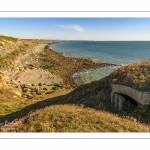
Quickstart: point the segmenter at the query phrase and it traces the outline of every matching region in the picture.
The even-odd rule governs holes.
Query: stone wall
[[[140,91],[139,91],[130,87],[122,85],[114,84],[112,84],[112,88],[111,99],[111,103],[115,102],[115,99],[116,95],[114,94],[123,94],[128,96],[135,100],[136,102],[142,105],[150,105],[150,91],[144,91],[146,92]]]

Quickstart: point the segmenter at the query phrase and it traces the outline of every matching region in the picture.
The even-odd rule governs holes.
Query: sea
[[[84,58],[92,59],[93,61],[98,62],[109,63],[116,64],[121,66],[136,62],[142,62],[140,61],[150,60],[150,41],[60,41],[60,42],[53,44],[50,45],[50,48],[54,50],[59,53],[63,54],[65,57]],[[95,69],[83,70],[85,71],[75,73],[73,76],[74,79],[77,84],[87,83],[93,81],[103,78],[111,73],[115,70],[119,68],[119,66],[116,66],[112,67],[107,67]]]

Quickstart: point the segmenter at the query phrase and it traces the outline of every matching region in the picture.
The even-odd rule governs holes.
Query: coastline
[[[47,54],[46,55],[43,59],[42,62],[44,62],[44,61],[50,64],[51,64],[49,71],[50,71],[55,74],[59,76],[64,79],[65,84],[70,85],[72,87],[77,87],[78,85],[75,81],[73,77],[74,77],[74,75],[80,72],[82,72],[86,70],[93,69],[101,68],[105,67],[118,66],[117,64],[105,63],[100,63],[95,61],[91,59],[83,58],[79,58],[67,57],[62,53],[60,53],[56,51],[50,47],[51,44],[48,44],[46,49],[43,51]],[[53,44],[55,43],[51,43]]]
[[[86,84],[90,83],[94,81],[100,80],[105,77],[109,75],[117,69],[121,68],[119,67],[121,66],[108,66],[104,67],[92,69],[83,70],[83,71],[75,73],[73,76],[73,78],[77,84],[78,85]]]
[[[110,75],[97,81],[92,82],[92,78],[90,78],[91,82],[85,82],[78,85],[75,82],[73,77],[75,76],[82,82],[85,78],[78,73],[89,76],[90,74],[90,70],[96,75],[96,69],[100,71],[97,73],[103,74],[103,69],[116,68],[122,65],[117,65],[113,64],[96,62],[91,59],[72,58],[63,56],[63,53],[59,53],[49,48],[49,41],[39,41],[31,40],[33,41],[24,40],[16,43],[12,49],[8,48],[9,44],[6,42],[4,46],[10,51],[6,54],[5,61],[1,61],[1,65],[5,69],[0,71],[0,97],[1,107],[0,111],[1,115],[0,121],[5,123],[5,119],[13,125],[13,119],[16,126],[16,120],[20,119],[16,127],[20,127],[21,122],[23,129],[26,129],[26,118],[32,121],[28,129],[31,129],[35,120],[36,120],[35,129],[33,127],[31,132],[36,131],[40,132],[38,127],[37,129],[37,123],[39,123],[41,129],[45,129],[45,124],[41,123],[41,117],[44,122],[52,123],[52,122],[49,116],[44,118],[47,113],[52,112],[52,116],[60,116],[59,123],[57,117],[54,121],[55,125],[61,125],[56,128],[60,131],[64,122],[64,116],[66,116],[66,123],[70,119],[74,119],[74,116],[77,116],[77,122],[84,119],[79,115],[84,113],[76,113],[76,105],[81,106],[81,110],[88,108],[88,109],[85,113],[86,115],[90,107],[92,108],[92,112],[89,114],[93,113],[93,109],[108,111],[111,113],[116,113],[116,110],[113,111],[110,99],[112,89],[111,84],[119,84],[136,88],[141,88],[138,90],[149,90],[150,86],[149,68],[150,62],[131,64],[125,67],[122,67]],[[138,121],[149,124],[149,114],[144,109],[140,104],[140,109],[142,109],[141,114],[138,113],[130,119],[134,120],[133,117]],[[0,131],[3,132],[13,132],[9,126],[3,126]],[[67,116],[70,112],[70,107],[73,107],[73,117]],[[17,53],[15,50],[17,46],[20,51],[20,45],[22,45],[21,50],[22,53]],[[33,121],[31,120],[34,112],[39,114],[39,118],[36,114]],[[52,107],[58,105],[58,108],[62,107],[58,113],[57,108],[51,109]],[[95,132],[97,129],[97,119],[94,126],[93,124],[92,127],[96,126]],[[123,115],[131,115],[128,111],[124,114],[124,110]],[[95,113],[89,121],[92,121],[96,114]],[[22,117],[26,117],[24,121],[20,122]],[[132,106],[132,114],[136,113]],[[87,119],[85,116],[85,121],[83,124],[87,123]],[[63,109],[66,103],[68,106]],[[73,123],[74,130],[77,130]],[[26,133],[31,130],[24,130]],[[48,129],[52,125],[48,124]],[[41,114],[44,109],[45,113]],[[63,115],[65,111],[67,115]],[[91,125],[89,130],[91,133]],[[7,64],[4,67],[3,64]],[[114,126],[112,130],[114,132]],[[138,123],[134,121],[134,123]],[[81,131],[80,127],[79,131]],[[106,128],[104,128],[105,132]]]

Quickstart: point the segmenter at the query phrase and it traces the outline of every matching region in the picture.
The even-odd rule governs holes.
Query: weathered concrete
[[[150,91],[144,91],[146,92],[140,91],[139,91],[130,87],[122,85],[114,84],[112,84],[111,100],[111,102],[114,106],[115,104],[115,108],[120,110],[121,109],[123,108],[123,103],[125,100],[123,96],[122,96],[118,94],[123,94],[128,96],[135,100],[138,104],[145,105],[150,105]]]
[[[112,93],[111,97],[112,95],[111,102],[115,107],[115,109],[120,110],[124,109],[123,108],[123,102],[125,101],[124,97],[116,93]]]

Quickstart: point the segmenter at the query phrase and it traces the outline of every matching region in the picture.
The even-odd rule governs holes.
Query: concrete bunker
[[[138,106],[138,103],[136,102],[137,101],[127,95],[119,93],[113,93],[112,96],[111,100],[111,104],[115,107],[115,109],[119,110],[123,110],[124,106],[125,101],[126,102],[129,102],[131,106],[132,105],[134,107]]]
[[[139,91],[130,87],[122,85],[114,84],[112,84],[111,100],[111,104],[115,106],[114,107],[118,110],[122,110],[123,109],[123,105],[125,101],[129,101],[133,106],[143,105],[142,106],[150,105],[150,92],[148,91]]]
[[[135,107],[139,105],[136,100],[135,100],[127,95],[119,93],[119,95],[123,96],[125,100],[126,101],[130,103],[131,105]]]

